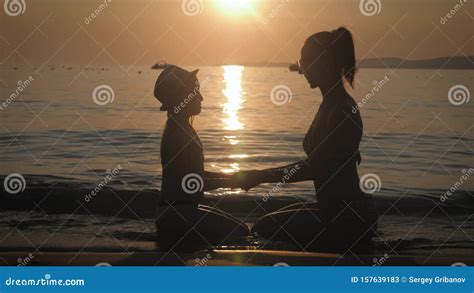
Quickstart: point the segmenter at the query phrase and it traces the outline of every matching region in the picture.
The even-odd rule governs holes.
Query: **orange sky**
[[[183,12],[182,1],[133,0],[113,0],[93,19],[86,21],[86,17],[95,11],[105,0],[26,0],[24,15],[8,16],[2,10],[0,16],[0,62],[20,64],[150,64],[161,59],[177,64],[208,64],[254,62],[287,62],[297,60],[304,40],[314,32],[332,29],[343,24],[354,32],[358,59],[380,57],[397,57],[417,59],[454,55],[474,55],[472,35],[474,5],[472,1],[465,2],[443,25],[440,19],[451,11],[459,1],[441,0],[380,0],[380,13],[373,16],[364,16],[361,12],[358,0],[280,0],[274,1],[248,0],[253,11],[242,11],[236,14],[236,9],[219,5],[218,0],[202,1],[202,12],[190,17]]]

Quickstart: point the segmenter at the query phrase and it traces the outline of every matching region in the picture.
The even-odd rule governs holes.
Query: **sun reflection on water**
[[[243,66],[237,66],[234,65],[230,66],[223,66],[223,75],[225,87],[222,92],[226,98],[226,101],[223,105],[222,111],[223,115],[222,121],[224,125],[224,130],[235,131],[235,134],[225,136],[224,138],[232,147],[229,152],[235,151],[234,155],[229,153],[228,158],[236,161],[227,166],[220,169],[223,173],[232,173],[240,170],[240,165],[237,160],[247,159],[248,155],[242,153],[238,148],[239,148],[238,130],[244,129],[244,125],[239,118],[239,110],[242,109],[243,100],[244,93],[242,89],[242,75],[244,68]]]
[[[233,66],[223,66],[224,74],[224,79],[226,87],[222,92],[225,96],[227,100],[223,107],[224,118],[222,120],[224,124],[224,129],[229,130],[239,130],[243,129],[244,125],[239,121],[238,112],[242,107],[243,97],[243,93],[241,84],[242,74],[244,67],[232,65]]]

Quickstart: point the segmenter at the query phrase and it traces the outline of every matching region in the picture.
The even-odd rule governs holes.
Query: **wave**
[[[28,185],[23,192],[14,195],[7,193],[4,189],[0,194],[0,207],[4,210],[36,210],[50,214],[88,214],[138,219],[155,217],[155,210],[160,194],[159,190],[152,188],[149,182],[137,180],[135,185],[125,185],[113,181],[95,194],[91,193],[97,186],[92,183],[55,176],[37,176],[29,175],[27,179]],[[415,189],[403,190],[392,188],[384,188],[374,196],[379,215],[393,215],[404,216],[425,214],[429,213],[433,217],[441,217],[463,215],[468,215],[474,213],[474,199],[469,191],[459,191],[454,193],[445,201],[440,201],[440,195],[445,192],[441,190],[419,190]],[[264,214],[293,203],[312,200],[312,196],[302,196],[288,195],[274,196],[265,202],[260,194],[252,195],[235,194],[223,192],[204,197],[202,204],[216,206],[238,216],[250,217],[255,219]],[[0,180],[4,181],[5,176],[0,176]]]

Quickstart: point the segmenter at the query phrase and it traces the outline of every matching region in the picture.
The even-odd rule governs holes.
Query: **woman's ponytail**
[[[341,74],[352,87],[354,87],[354,81],[356,70],[356,65],[354,44],[351,32],[344,27],[341,27],[331,32],[334,36],[335,57],[337,62],[341,69]]]

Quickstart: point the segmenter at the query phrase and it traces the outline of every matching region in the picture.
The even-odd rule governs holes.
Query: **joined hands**
[[[262,179],[263,171],[255,170],[252,170],[248,171],[240,171],[233,174],[231,178],[234,182],[236,187],[239,188],[243,189],[246,191],[250,190],[250,189],[255,187],[262,183]]]

